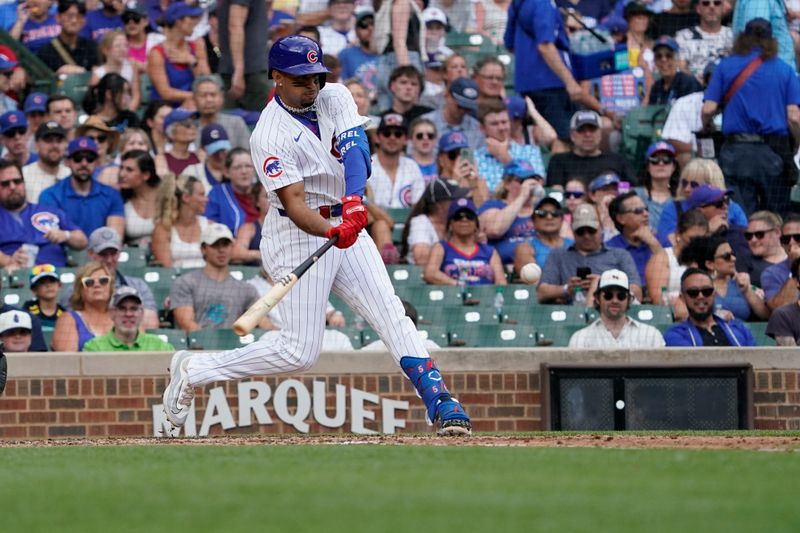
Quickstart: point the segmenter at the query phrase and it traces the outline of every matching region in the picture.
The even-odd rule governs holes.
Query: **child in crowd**
[[[48,264],[41,264],[33,267],[30,276],[30,288],[35,298],[25,302],[23,306],[24,310],[40,319],[43,328],[48,329],[54,328],[56,320],[66,310],[58,302],[59,295],[62,285],[55,266]]]

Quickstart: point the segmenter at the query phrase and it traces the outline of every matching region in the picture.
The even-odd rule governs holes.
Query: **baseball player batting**
[[[290,36],[277,40],[269,51],[269,75],[275,82],[275,97],[263,111],[250,140],[252,157],[260,180],[268,192],[271,207],[264,221],[260,248],[264,265],[274,280],[282,278],[330,238],[338,236],[335,247],[324,254],[277,306],[285,324],[279,335],[234,350],[198,355],[185,351],[175,352],[170,364],[170,382],[163,394],[165,417],[176,427],[184,425],[197,386],[256,375],[297,373],[311,368],[318,358],[324,332],[326,303],[331,290],[342,298],[376,330],[424,402],[429,421],[436,424],[439,435],[470,435],[471,422],[460,403],[449,394],[441,375],[395,293],[376,246],[365,230],[367,214],[361,200],[372,166],[367,138],[363,128],[368,119],[359,115],[349,91],[341,84],[325,84],[326,69],[318,43],[303,36]]]

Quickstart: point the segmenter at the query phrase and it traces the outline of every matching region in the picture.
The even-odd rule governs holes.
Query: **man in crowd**
[[[38,160],[22,167],[22,172],[25,182],[27,200],[32,203],[38,203],[41,191],[55,184],[57,180],[62,180],[70,175],[71,171],[63,162],[67,145],[66,138],[66,132],[57,121],[47,121],[39,126],[35,135],[36,145],[39,156]]]
[[[601,240],[600,223],[595,208],[588,204],[580,204],[573,214],[572,227],[576,243],[566,248],[552,250],[543,270],[540,284],[537,290],[538,302],[543,303],[558,303],[571,302],[578,287],[586,294],[594,281],[603,271],[616,269],[624,272],[630,281],[630,291],[638,301],[642,300],[641,282],[635,264],[630,255],[624,250],[605,247]],[[582,269],[589,268],[588,274]]]
[[[532,218],[535,235],[518,245],[514,251],[514,264],[516,272],[520,272],[523,266],[534,261],[541,267],[545,266],[552,250],[572,245],[574,241],[568,238],[562,238],[560,234],[564,217],[564,212],[559,201],[547,195],[535,204]]]
[[[31,317],[28,313],[17,310],[9,310],[0,314],[0,341],[2,341],[2,348],[4,352],[18,353],[31,351],[32,337],[32,321]]]
[[[551,187],[559,187],[563,188],[570,179],[579,179],[586,183],[606,171],[612,171],[629,183],[635,183],[635,176],[628,163],[622,155],[602,152],[601,147],[602,136],[600,120],[600,116],[594,111],[578,111],[572,117],[570,123],[570,138],[572,142],[572,148],[570,152],[553,155],[550,160],[547,172],[547,184]]]
[[[664,249],[672,246],[666,238],[659,239],[650,227],[648,208],[636,192],[631,191],[617,196],[610,202],[608,208],[609,216],[619,234],[605,242],[608,247],[621,249],[628,252],[636,265],[640,279],[644,280],[646,267],[652,256],[664,253]]]
[[[713,281],[709,272],[690,266],[681,277],[681,298],[688,310],[689,317],[686,321],[675,324],[668,329],[664,337],[667,346],[755,346],[756,343],[752,334],[745,324],[736,319],[728,321],[714,314],[715,291]]]
[[[218,2],[216,11],[218,18],[220,57],[219,70],[227,88],[225,108],[241,107],[253,111],[261,111],[267,99],[269,88],[267,51],[269,34],[268,27],[269,22],[267,11],[270,5],[261,0],[223,0]]]
[[[775,339],[777,346],[796,346],[800,345],[800,299],[790,303],[779,307],[771,313],[765,333],[769,336]],[[797,259],[792,262],[791,269],[792,281],[798,290],[798,294],[800,294],[800,259]]]
[[[105,33],[111,30],[124,30],[124,25],[121,17],[125,4],[117,0],[101,0],[102,6],[86,14],[86,22],[80,33],[80,37],[97,42],[100,40]]]
[[[733,33],[730,27],[722,26],[722,18],[724,14],[723,0],[698,0],[695,5],[695,9],[699,17],[699,25],[679,30],[674,37],[680,49],[680,63],[700,81],[707,65],[717,61],[728,53],[733,44]]]
[[[468,78],[458,78],[452,82],[445,92],[443,107],[422,116],[432,121],[435,125],[440,138],[451,131],[456,130],[462,131],[468,140],[470,148],[474,151],[482,147],[485,142],[484,136],[480,129],[480,123],[468,113],[477,111],[478,92],[476,83]]]
[[[218,124],[224,128],[232,146],[249,150],[250,131],[242,118],[238,116],[221,112],[224,103],[223,84],[216,75],[200,75],[195,80],[193,86],[193,98],[198,111],[199,121],[197,145],[201,143],[200,134],[202,127],[211,124]]]
[[[396,67],[390,75],[389,82],[389,89],[393,96],[391,108],[383,113],[397,113],[403,116],[407,124],[416,118],[432,111],[432,109],[418,104],[420,95],[424,84],[423,76],[416,68],[410,65]]]
[[[710,233],[722,235],[730,244],[737,258],[737,265],[746,271],[752,259],[750,249],[744,237],[744,227],[729,224],[729,207],[732,194],[730,189],[724,190],[703,184],[693,190],[687,202],[687,210],[696,209],[707,219]]]
[[[539,176],[544,176],[545,170],[538,146],[530,144],[520,144],[511,139],[511,127],[509,114],[506,106],[502,101],[494,99],[487,99],[478,107],[478,116],[481,126],[481,130],[485,136],[485,146],[476,151],[475,157],[478,173],[486,182],[490,191],[494,191],[503,177],[505,167],[510,164],[512,160],[527,160]]]
[[[648,101],[648,105],[671,105],[676,99],[703,89],[699,82],[693,75],[680,71],[677,55],[679,51],[678,45],[674,39],[667,37],[662,37],[657,40],[653,46],[656,68],[660,76],[658,80],[654,82],[650,90]]]
[[[374,28],[374,10],[368,6],[361,6],[355,9],[355,33],[358,44],[350,46],[340,52],[339,57],[342,69],[342,79],[347,80],[351,78],[356,78],[364,84],[370,100],[374,100],[375,93],[377,89],[376,84],[377,67],[379,55],[374,50],[372,43],[372,36]]]
[[[744,234],[752,255],[749,265],[741,265],[737,263],[737,271],[749,273],[751,282],[758,287],[761,287],[761,277],[763,272],[771,266],[781,263],[787,259],[787,255],[780,242],[782,219],[777,215],[768,211],[759,211],[752,214],[749,218],[747,228]]]
[[[76,0],[59,0],[58,5],[56,19],[61,27],[61,31],[59,35],[41,48],[36,55],[52,70],[58,74],[73,74],[87,72],[100,63],[99,53],[95,42],[91,40],[80,37],[79,33],[84,26],[86,15],[86,8],[83,2]]]
[[[77,111],[74,102],[66,95],[54,95],[49,97],[47,104],[47,116],[48,120],[52,120],[57,122],[64,129],[67,134],[67,140],[71,140],[74,135],[74,130],[77,118]]]
[[[0,159],[0,266],[12,270],[44,263],[60,266],[66,266],[65,246],[69,245],[72,249],[82,249],[86,247],[87,241],[85,234],[76,226],[62,210],[51,206],[30,203],[26,201],[25,185],[20,168],[12,162]],[[27,256],[35,252],[36,258]]]
[[[226,225],[211,222],[203,231],[201,237],[201,248],[205,262],[204,268],[180,276],[172,286],[170,293],[170,307],[174,312],[177,327],[187,332],[207,328],[230,328],[236,319],[259,298],[258,290],[246,281],[237,281],[230,276],[229,266],[233,247],[233,235]],[[265,318],[265,330],[271,326]]]
[[[797,300],[800,295],[795,282],[790,279],[790,265],[800,257],[800,214],[790,214],[784,220],[781,230],[780,242],[788,257],[784,261],[768,267],[763,272],[761,278],[761,286],[765,293],[765,301],[770,309],[775,310],[781,306],[789,304]]]
[[[789,21],[794,20],[794,15],[790,16],[791,3],[784,0],[736,0],[734,10],[732,26],[733,34],[737,36],[745,31],[747,23],[754,19],[759,18],[767,20],[771,24],[777,43],[779,56],[793,71],[797,72],[796,57],[794,41],[789,28]]]
[[[672,0],[672,7],[669,9],[656,14],[649,28],[648,32],[651,37],[655,39],[664,35],[671,36],[675,36],[677,32],[683,29],[690,28],[698,24],[699,20],[699,16],[697,12],[692,10],[692,4],[693,0]]]
[[[586,327],[574,333],[569,342],[569,348],[656,348],[663,347],[665,343],[661,333],[654,327],[635,320],[627,315],[632,298],[627,275],[620,270],[607,270],[601,274],[597,289],[593,296],[594,306],[599,312],[599,318]]]
[[[111,303],[110,314],[114,325],[109,333],[89,340],[84,346],[82,352],[107,352],[130,351],[155,352],[162,351],[173,352],[175,348],[155,335],[142,332],[144,309],[141,298],[136,290],[128,285],[117,288],[114,292]]]
[[[124,211],[122,199],[118,191],[107,185],[100,183],[91,176],[97,166],[98,154],[97,147],[94,141],[86,137],[78,137],[68,144],[66,165],[71,169],[71,176],[42,191],[39,203],[44,206],[54,206],[65,212],[73,222],[87,234],[102,226],[108,226],[115,230],[120,236],[124,236]]]
[[[800,85],[796,72],[776,57],[777,47],[770,22],[757,18],[748,22],[743,33],[737,36],[732,55],[722,60],[717,67],[706,91],[702,114],[704,126],[710,129],[713,118],[722,109],[722,129],[725,139],[718,158],[727,183],[735,192],[734,197],[748,214],[763,209],[782,215],[788,211],[790,203],[790,188],[797,180],[798,170],[794,162],[794,140],[800,139]]]
[[[33,92],[26,97],[23,106],[23,111],[25,114],[28,124],[29,130],[33,132],[37,131],[40,125],[46,121],[46,106],[48,98],[47,94],[39,92]]]
[[[200,144],[206,152],[206,158],[204,164],[206,178],[211,186],[214,187],[223,182],[225,171],[225,162],[228,152],[233,148],[224,128],[218,124],[212,123],[207,125],[202,129],[200,139]]]
[[[413,206],[423,194],[425,187],[425,182],[419,167],[415,161],[405,155],[407,138],[407,123],[401,114],[393,113],[386,113],[382,118],[377,131],[377,144],[376,153],[372,165],[372,174],[368,184],[372,190],[374,203],[381,208],[400,208]]]
[[[354,32],[353,29],[355,2],[354,0],[329,0],[329,19],[328,24],[320,25],[318,28],[320,32],[320,45],[326,54],[330,54],[336,56],[351,43]]]
[[[8,111],[0,116],[0,134],[2,134],[3,154],[3,158],[12,161],[21,167],[36,161],[39,157],[28,149],[29,138],[28,123],[24,113],[20,111]]]

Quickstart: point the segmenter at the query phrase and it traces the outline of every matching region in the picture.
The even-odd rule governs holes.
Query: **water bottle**
[[[574,294],[574,304],[578,306],[585,307],[586,305],[586,298],[580,286],[576,286]]]
[[[503,314],[504,300],[503,287],[496,287],[496,293],[494,299],[494,309],[497,316],[499,322],[503,322]]]
[[[459,273],[457,283],[459,289],[462,302],[466,301],[467,291],[466,291],[468,276],[467,271],[465,266],[460,266]]]

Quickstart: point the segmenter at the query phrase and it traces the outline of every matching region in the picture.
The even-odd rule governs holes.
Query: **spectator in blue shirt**
[[[80,33],[80,37],[98,42],[106,32],[116,29],[124,30],[124,24],[121,17],[124,3],[117,0],[101,0],[102,7],[87,13],[86,18],[86,22]]]
[[[8,111],[0,116],[0,134],[2,134],[3,158],[14,162],[21,167],[37,161],[39,156],[31,152],[28,147],[29,137],[30,139],[28,123],[25,114],[21,111]]]
[[[25,183],[20,169],[15,163],[0,159],[0,267],[12,270],[39,264],[52,264],[58,266],[66,266],[65,244],[75,249],[84,249],[87,244],[86,235],[70,221],[62,210],[51,207],[28,203],[26,199]],[[36,257],[29,256],[35,249]]]
[[[627,251],[633,259],[641,280],[646,279],[645,272],[648,263],[653,256],[665,253],[664,248],[671,246],[668,240],[658,238],[649,225],[649,212],[648,208],[636,192],[630,191],[615,197],[608,206],[609,217],[620,233],[607,241],[606,245],[611,248],[619,248]]]
[[[358,79],[365,87],[371,100],[374,99],[377,88],[377,68],[379,56],[372,47],[371,43],[374,26],[374,10],[368,6],[358,6],[355,11],[355,34],[359,44],[350,46],[341,51],[338,57],[342,67],[341,79],[346,80],[353,78]]]
[[[735,319],[728,321],[714,314],[715,292],[712,277],[707,271],[696,268],[688,268],[681,278],[681,298],[685,302],[689,315],[688,320],[675,324],[668,329],[664,336],[666,346],[756,346],[755,340],[750,330],[740,321]]]
[[[741,203],[748,214],[765,209],[782,215],[788,212],[790,204],[790,188],[797,182],[798,170],[794,163],[795,143],[800,135],[800,82],[795,72],[777,57],[777,43],[773,36],[771,25],[766,19],[756,18],[748,22],[743,33],[736,37],[732,55],[722,60],[715,70],[705,94],[702,115],[703,125],[708,129],[714,117],[722,107],[722,132],[726,136],[718,159],[729,186],[734,190],[734,198]],[[749,77],[738,78],[746,69],[750,69]],[[737,78],[744,81],[735,86]]]
[[[71,176],[42,191],[39,199],[40,204],[57,207],[65,212],[74,223],[86,233],[90,234],[96,229],[103,226],[109,226],[119,234],[120,238],[124,238],[124,208],[120,193],[111,187],[100,183],[92,178],[98,159],[98,152],[96,143],[88,137],[78,137],[69,143],[65,163],[72,172]]]
[[[780,241],[788,256],[786,260],[766,268],[761,274],[761,285],[765,293],[765,297],[768,307],[773,310],[796,301],[800,298],[800,292],[790,278],[790,266],[792,262],[800,258],[800,215],[794,213],[787,216],[782,225]]]
[[[44,45],[59,35],[61,29],[55,17],[50,11],[50,0],[28,0],[20,3],[17,13],[17,20],[9,32],[12,38],[20,42],[34,54]]]
[[[561,237],[561,233],[564,222],[564,211],[559,201],[551,197],[544,197],[536,203],[533,213],[531,217],[535,231],[535,235],[518,246],[515,251],[514,262],[515,271],[520,273],[522,266],[535,261],[541,268],[545,266],[552,250],[563,248],[574,244],[573,239]]]

